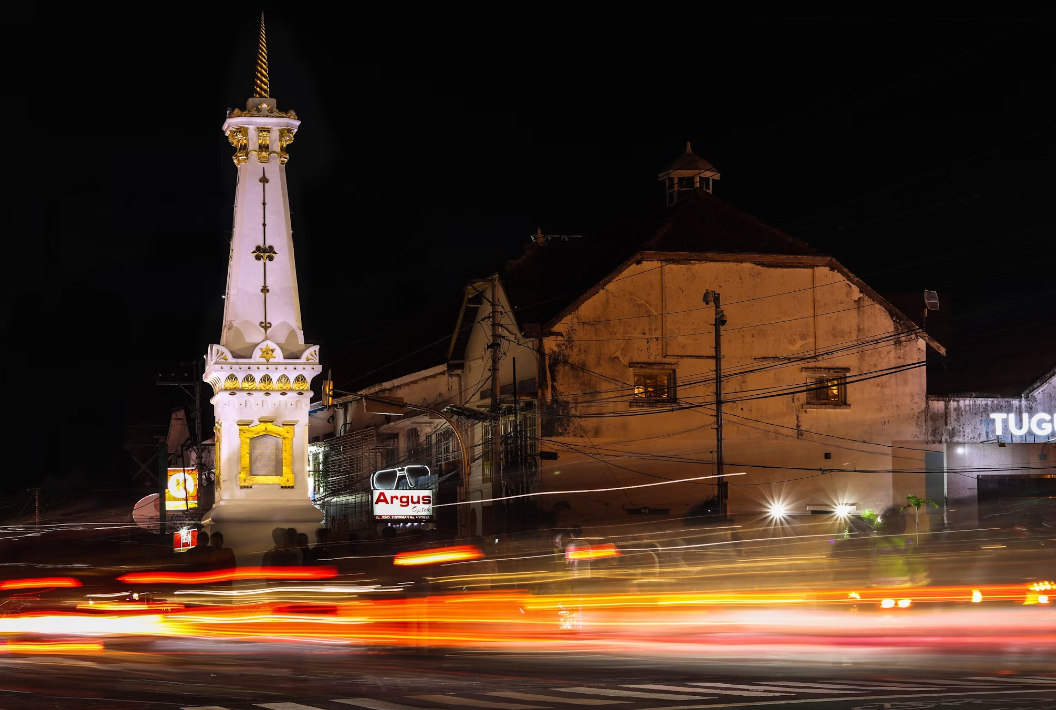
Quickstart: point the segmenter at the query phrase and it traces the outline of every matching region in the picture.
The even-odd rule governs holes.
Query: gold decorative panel
[[[258,384],[258,389],[265,390],[269,390],[273,389],[274,384],[272,379],[270,375],[266,374],[259,379]]]
[[[228,135],[229,142],[236,148],[236,153],[231,157],[236,167],[248,161],[248,127],[237,127],[229,130]]]
[[[224,388],[230,390],[237,389],[239,385],[239,379],[237,375],[233,374],[229,374],[224,382]]]
[[[242,389],[250,390],[255,389],[256,385],[255,377],[251,374],[248,374],[243,377],[241,384]]]
[[[287,146],[294,141],[294,131],[286,128],[279,128],[279,160],[281,164],[285,164],[288,160],[289,156],[286,150]]]
[[[269,162],[270,144],[270,128],[264,128],[262,127],[257,129],[257,141],[258,149],[256,152],[258,162],[263,163]]]
[[[279,390],[289,390],[291,386],[290,380],[288,376],[282,373],[276,381],[275,388]]]
[[[239,424],[240,446],[240,460],[239,487],[246,488],[258,484],[277,484],[285,488],[293,488],[295,480],[292,464],[292,448],[294,432],[294,424],[276,425],[270,422],[261,422],[256,425]],[[279,440],[273,443],[273,439]]]
[[[304,375],[297,375],[293,381],[293,390],[304,390],[308,389],[308,382]]]

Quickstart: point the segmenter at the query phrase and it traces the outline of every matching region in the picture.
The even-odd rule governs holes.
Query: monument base
[[[233,550],[238,567],[260,566],[264,553],[274,547],[272,532],[275,527],[294,528],[308,535],[310,544],[315,545],[315,530],[322,527],[324,513],[308,501],[268,501],[222,500],[217,502],[203,518],[202,523],[208,534],[219,532],[224,535],[224,546]]]

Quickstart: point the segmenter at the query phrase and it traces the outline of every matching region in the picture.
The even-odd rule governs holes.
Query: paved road
[[[926,670],[897,664],[798,663],[785,659],[737,664],[681,658],[637,658],[576,654],[459,654],[359,651],[340,648],[306,650],[303,645],[182,640],[139,640],[109,645],[103,654],[70,656],[5,656],[0,659],[0,710],[24,708],[87,710],[142,708],[212,710],[420,710],[426,708],[516,710],[551,708],[558,710],[684,710],[714,708],[773,707],[783,710],[864,710],[944,708],[978,708],[982,710],[1056,710],[1056,667],[1031,665],[1028,670],[1003,670],[1000,663],[972,657],[933,659]]]

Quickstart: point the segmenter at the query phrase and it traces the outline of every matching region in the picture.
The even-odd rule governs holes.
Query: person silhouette
[[[328,528],[318,528],[315,532],[317,543],[311,550],[311,558],[313,564],[320,564],[323,559],[327,558],[330,554],[327,548],[330,536],[330,532]]]
[[[232,550],[223,546],[224,540],[223,534],[218,531],[213,533],[209,538],[210,544],[212,548],[212,555],[210,559],[210,568],[214,570],[221,570],[232,569],[236,567],[236,561],[235,556]]]
[[[311,565],[315,563],[315,558],[312,551],[309,547],[309,539],[307,533],[298,533],[296,537],[296,545],[300,552],[302,565]]]
[[[209,545],[209,536],[203,531],[196,532],[196,546],[187,552],[187,561],[192,568],[196,571],[203,571],[210,568],[210,560],[212,551]]]
[[[296,528],[291,527],[286,529],[285,534],[285,546],[289,560],[288,564],[292,566],[300,566],[302,563],[302,554],[298,544],[298,533]]]
[[[274,547],[265,553],[261,563],[261,567],[270,567],[289,566],[292,564],[290,560],[291,557],[287,548],[287,531],[285,528],[275,527],[272,532]]]

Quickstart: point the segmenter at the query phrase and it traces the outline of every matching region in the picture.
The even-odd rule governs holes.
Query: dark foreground
[[[572,653],[505,653],[321,650],[281,642],[253,642],[251,649],[239,641],[179,639],[131,639],[109,647],[105,655],[3,657],[0,661],[0,709],[194,708],[198,710],[319,710],[435,708],[492,708],[498,710],[530,710],[534,708],[612,708],[618,710],[772,707],[787,709],[867,710],[963,707],[993,710],[1056,710],[1056,673],[1028,663],[1031,670],[1004,668],[1016,662],[966,656],[930,659],[924,669],[891,657],[877,663],[857,661],[796,662],[794,650],[753,662]]]

